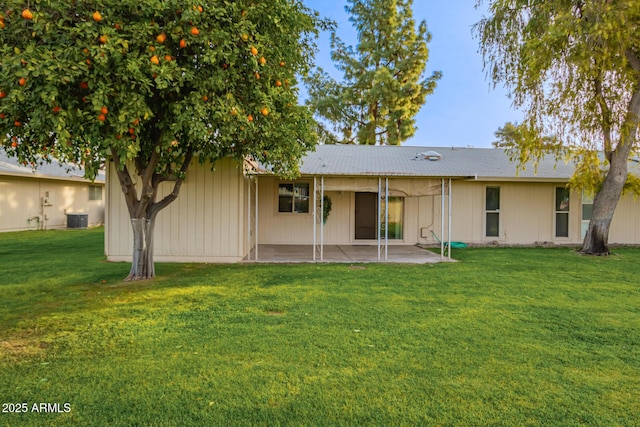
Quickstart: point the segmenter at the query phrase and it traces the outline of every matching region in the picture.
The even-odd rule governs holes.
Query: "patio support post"
[[[320,199],[321,206],[320,213],[321,217],[320,228],[320,260],[323,261],[324,257],[324,200],[324,175],[321,179],[321,201]]]
[[[451,233],[452,235],[452,181],[449,177],[448,188],[448,244],[448,259],[451,260],[452,240]]]
[[[314,175],[313,182],[313,238],[313,261],[316,262],[316,256],[317,234],[317,190],[316,192],[317,186],[317,179]]]
[[[385,261],[389,260],[388,259],[388,236],[389,202],[389,180],[387,176],[385,179]]]
[[[381,204],[381,177],[378,177],[378,196],[377,217],[377,221],[378,225],[377,229],[378,247],[378,252],[377,250],[378,255],[377,257],[378,263],[381,259],[381,222],[380,218]]]
[[[258,178],[256,175],[255,182],[255,225],[254,229],[255,235],[255,260],[258,261],[258,254],[259,240],[258,236],[259,212],[259,195]]]
[[[444,178],[442,178],[441,183],[441,230],[440,234],[441,238],[441,260],[445,259],[444,258],[444,229],[445,207],[445,182]]]
[[[250,175],[247,181],[247,210],[248,208],[247,215],[247,240],[246,240],[248,252],[247,259],[249,262],[251,259],[251,211],[252,213],[251,204],[251,196],[252,178]]]

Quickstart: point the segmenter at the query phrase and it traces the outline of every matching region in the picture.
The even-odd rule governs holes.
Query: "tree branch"
[[[601,124],[604,138],[604,149],[605,155],[608,161],[611,162],[612,154],[611,120],[611,112],[602,91],[602,83],[600,77],[597,77],[594,82],[597,101],[601,111],[602,120]]]
[[[147,213],[147,218],[152,218],[156,216],[159,211],[163,209],[171,203],[178,197],[180,190],[182,184],[184,179],[184,176],[193,158],[193,149],[189,148],[186,154],[178,175],[175,182],[174,187],[172,192],[166,196],[160,201],[156,203],[150,204]]]
[[[138,202],[136,189],[126,164],[121,163],[121,160],[116,150],[112,146],[111,150],[111,154],[114,164],[125,199],[131,217],[135,213]]]
[[[635,71],[640,72],[640,58],[635,54],[631,48],[627,48],[625,51],[625,55],[631,66]]]

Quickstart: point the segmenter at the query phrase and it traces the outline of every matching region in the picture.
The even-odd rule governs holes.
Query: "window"
[[[278,193],[278,212],[283,213],[309,213],[309,203],[310,183],[280,183]]]
[[[585,238],[586,234],[590,221],[592,217],[593,209],[593,201],[594,203],[593,197],[583,191],[582,196],[582,205],[581,228],[581,238]]]
[[[388,232],[387,236],[389,240],[403,240],[403,213],[404,197],[390,196],[388,199]],[[385,201],[383,197],[382,206],[380,219],[382,227],[382,237],[384,237],[384,232],[385,220],[384,216],[385,208]]]
[[[486,187],[485,217],[485,237],[499,237],[500,225],[500,187]]]
[[[555,237],[569,237],[569,218],[570,196],[570,190],[564,187],[556,187],[555,196]]]
[[[92,201],[98,201],[102,200],[102,186],[90,185],[89,188],[89,200]]]

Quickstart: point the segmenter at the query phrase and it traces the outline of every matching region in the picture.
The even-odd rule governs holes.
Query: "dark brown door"
[[[378,197],[377,193],[371,193],[357,192],[355,195],[355,239],[376,239],[378,226],[377,221]]]

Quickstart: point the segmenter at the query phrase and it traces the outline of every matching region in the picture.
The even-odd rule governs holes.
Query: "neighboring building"
[[[9,156],[0,148],[0,232],[26,230],[67,228],[67,214],[75,215],[80,218],[85,214],[89,226],[104,224],[104,189],[105,183],[104,172],[94,182],[84,179],[82,169],[76,166],[63,165],[55,161],[37,167],[37,169],[19,164],[15,158]],[[77,224],[84,225],[84,219]]]
[[[436,236],[477,245],[531,245],[542,244],[577,245],[582,242],[593,202],[580,192],[567,190],[566,185],[574,170],[573,166],[547,158],[541,161],[536,172],[532,165],[519,172],[503,151],[495,149],[325,145],[304,157],[301,167],[301,176],[295,181],[282,180],[262,170],[251,169],[229,159],[220,160],[213,172],[194,161],[177,200],[159,214],[155,231],[155,259],[160,261],[238,262],[251,254],[252,249],[261,244],[304,245],[394,245],[437,244]],[[115,173],[107,173],[106,254],[110,260],[130,260],[132,240],[127,210]],[[640,202],[631,195],[622,197],[612,224],[609,241],[613,244],[640,244]],[[327,201],[332,209],[323,225],[322,209]],[[170,192],[170,183],[165,183],[162,192]]]

